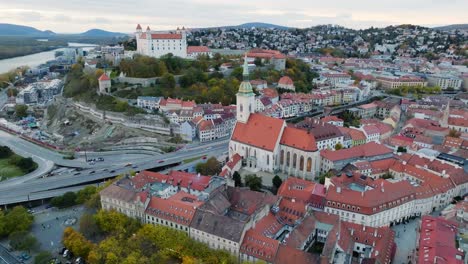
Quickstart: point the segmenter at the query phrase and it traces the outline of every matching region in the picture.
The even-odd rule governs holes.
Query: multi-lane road
[[[91,165],[86,162],[83,157],[75,160],[64,160],[61,154],[44,148],[7,133],[0,131],[0,144],[9,146],[20,155],[32,157],[39,165],[39,169],[32,173],[22,177],[0,183],[0,205],[10,204],[53,197],[64,193],[71,190],[76,190],[89,183],[103,180],[133,170],[137,171],[165,166],[203,155],[215,156],[219,156],[228,151],[228,139],[221,140],[206,144],[198,144],[190,145],[176,152],[164,154],[138,154],[133,151],[129,151],[125,152],[121,151],[96,153],[90,153],[88,157],[104,157],[105,161]],[[83,168],[78,172],[75,171],[51,177],[43,177],[56,164],[64,166]]]

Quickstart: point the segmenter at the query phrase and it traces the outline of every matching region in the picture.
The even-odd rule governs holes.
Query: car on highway
[[[82,173],[79,172],[77,172],[72,175],[76,175],[74,176],[79,175]]]
[[[35,213],[35,210],[33,209],[28,209],[27,212],[31,214]]]
[[[136,165],[132,165],[132,168],[138,168],[138,166]]]
[[[207,156],[203,156],[202,159],[205,160],[207,159]]]
[[[99,157],[98,156],[97,161],[102,162],[104,161],[104,158],[103,157]]]
[[[90,165],[95,165],[95,162],[93,161],[91,162],[87,163]]]
[[[88,162],[94,162],[97,160],[95,158],[91,158],[86,161]]]
[[[163,163],[165,161],[163,160],[159,160],[158,163]]]
[[[110,173],[114,173],[115,171],[116,170],[111,170]]]
[[[129,167],[132,166],[132,163],[129,163],[125,165],[125,167]]]
[[[94,174],[95,173],[94,169],[93,171],[90,171],[89,174]]]

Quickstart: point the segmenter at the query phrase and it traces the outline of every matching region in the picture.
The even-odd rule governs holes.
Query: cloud
[[[137,24],[150,25],[152,29],[173,29],[178,26],[195,27],[234,25],[255,21],[264,22],[296,27],[307,27],[319,24],[338,24],[349,27],[358,28],[408,23],[425,25],[432,24],[450,24],[467,22],[466,11],[468,7],[468,0],[378,0],[361,0],[357,1],[341,0],[291,0],[287,1],[253,0],[222,1],[216,0],[132,0],[99,0],[62,1],[52,0],[23,0],[19,1],[0,0],[0,16],[3,22],[31,25],[41,29],[49,28],[57,32],[81,32],[90,28],[101,27],[106,30],[124,32],[132,32]]]

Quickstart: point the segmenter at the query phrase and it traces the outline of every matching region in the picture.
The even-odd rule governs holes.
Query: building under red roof
[[[280,138],[284,127],[285,127],[285,121],[280,119],[275,118],[266,116],[259,114],[254,113],[249,116],[249,119],[247,123],[237,122],[234,129],[231,139],[233,141],[270,151],[274,151],[276,144]]]
[[[104,73],[97,79],[100,81],[110,81],[110,78]]]
[[[290,200],[294,200],[299,202],[303,202],[311,205],[316,208],[323,208],[325,201],[325,187],[321,184],[316,183],[298,178],[293,177],[289,177],[283,182],[278,191],[277,195]]]
[[[448,264],[464,264],[464,252],[456,248],[456,238],[458,230],[458,227],[456,222],[449,221],[439,217],[427,216],[428,215],[422,217],[419,241],[419,249],[418,264],[431,264],[435,263]]]
[[[181,191],[167,199],[156,197],[151,197],[150,203],[149,203],[145,213],[168,221],[187,226],[189,226],[195,214],[197,207],[203,204],[202,202],[198,201],[196,196]]]
[[[387,147],[381,144],[374,142],[370,142],[365,144],[346,149],[337,150],[335,151],[326,149],[320,152],[321,157],[327,159],[331,161],[336,161],[357,158],[373,157],[382,155],[391,154],[393,151]]]
[[[278,82],[279,85],[284,85],[288,86],[290,85],[294,85],[294,83],[292,79],[288,76],[284,76],[280,78]]]

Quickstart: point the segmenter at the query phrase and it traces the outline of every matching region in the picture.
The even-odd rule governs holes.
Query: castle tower
[[[103,73],[99,78],[98,80],[99,88],[99,94],[107,94],[111,92],[111,79],[105,74],[107,73]]]
[[[251,84],[249,80],[249,73],[247,60],[247,56],[245,54],[243,69],[243,80],[236,95],[237,101],[237,121],[244,123],[248,121],[250,114],[254,112],[255,102],[255,96]]]

